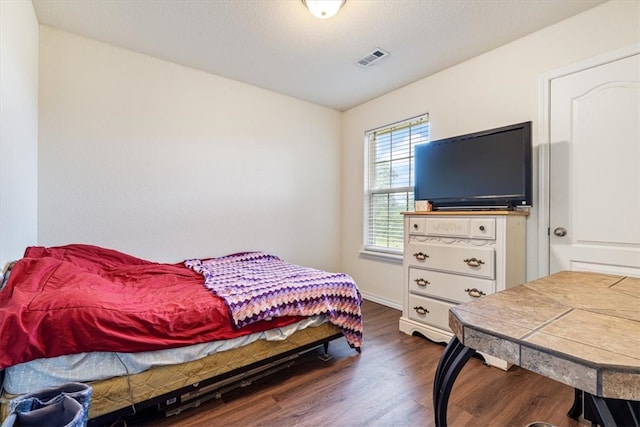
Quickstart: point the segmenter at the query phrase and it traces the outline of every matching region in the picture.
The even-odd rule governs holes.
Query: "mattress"
[[[190,362],[174,365],[154,367],[138,374],[121,376],[89,383],[94,389],[88,418],[96,418],[117,411],[125,410],[132,415],[133,411],[132,404],[156,398],[186,387],[196,388],[205,380],[237,370],[254,366],[266,360],[294,352],[298,349],[340,337],[342,332],[332,323],[323,323],[322,325],[297,331],[284,341],[271,341],[259,340],[239,348],[218,353]],[[7,417],[7,401],[18,396],[5,392],[2,396],[1,413],[3,419]]]
[[[2,384],[5,391],[12,394],[25,394],[46,388],[55,387],[70,382],[91,382],[126,375],[136,374],[154,367],[180,364],[199,359],[219,352],[231,350],[250,344],[256,340],[277,341],[285,340],[297,331],[310,327],[317,327],[326,321],[326,317],[321,315],[307,318],[292,324],[227,340],[222,340],[176,348],[134,353],[108,352],[92,352],[38,359],[28,362],[18,364],[5,369],[5,376]]]

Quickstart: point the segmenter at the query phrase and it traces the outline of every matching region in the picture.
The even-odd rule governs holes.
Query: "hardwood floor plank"
[[[365,339],[362,353],[358,354],[341,339],[331,344],[329,350],[334,358],[328,362],[319,361],[320,348],[298,359],[293,367],[192,409],[171,417],[149,414],[128,420],[129,426],[186,427],[217,426],[434,426],[432,387],[436,367],[444,347],[420,337],[403,334],[398,329],[399,311],[366,300],[363,306]],[[532,421],[547,421],[559,427],[585,426],[565,416],[573,401],[573,390],[567,386],[516,367],[507,372],[484,365],[480,359],[472,358],[461,372],[451,394],[448,414],[449,426],[523,426]]]

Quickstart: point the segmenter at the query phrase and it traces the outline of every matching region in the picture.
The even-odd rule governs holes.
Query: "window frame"
[[[413,174],[415,145],[430,141],[430,129],[429,114],[425,113],[418,116],[366,131],[364,137],[365,148],[364,153],[364,182],[363,245],[360,253],[364,256],[376,259],[394,261],[398,263],[402,263],[403,245],[396,247],[375,245],[372,241],[374,235],[371,229],[374,220],[375,210],[371,205],[374,195],[380,195],[398,193],[406,193],[406,208],[401,211],[413,211],[413,204],[414,178]],[[408,129],[408,142],[401,142],[396,145],[393,141],[389,142],[390,156],[388,162],[382,161],[378,165],[389,163],[384,166],[392,170],[394,161],[400,163],[404,159],[409,161],[409,181],[404,185],[395,186],[391,184],[383,188],[372,188],[375,171],[381,172],[373,164],[373,155],[372,151],[376,149],[376,136],[390,134],[392,139],[392,133]],[[393,237],[389,230],[393,223],[389,215],[392,209],[388,208],[381,214],[387,213],[387,227],[386,239]],[[393,147],[402,152],[402,147],[406,152],[408,144],[409,156],[393,158]],[[420,136],[415,141],[412,133],[413,129],[422,131],[416,134]],[[403,218],[399,216],[398,221],[403,229]],[[389,175],[389,181],[393,181],[393,176]]]

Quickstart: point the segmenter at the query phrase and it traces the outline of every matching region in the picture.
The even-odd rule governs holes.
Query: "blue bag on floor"
[[[87,422],[92,391],[91,387],[82,383],[69,383],[61,386],[42,390],[24,395],[14,399],[9,404],[9,415],[0,427],[81,427],[86,426]]]

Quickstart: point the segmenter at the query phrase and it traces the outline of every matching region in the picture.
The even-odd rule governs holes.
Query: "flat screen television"
[[[415,177],[414,197],[416,201],[428,200],[432,204],[434,209],[444,210],[453,209],[513,209],[517,207],[528,207],[532,205],[532,156],[531,121],[512,125],[420,144],[415,147],[414,167]]]

